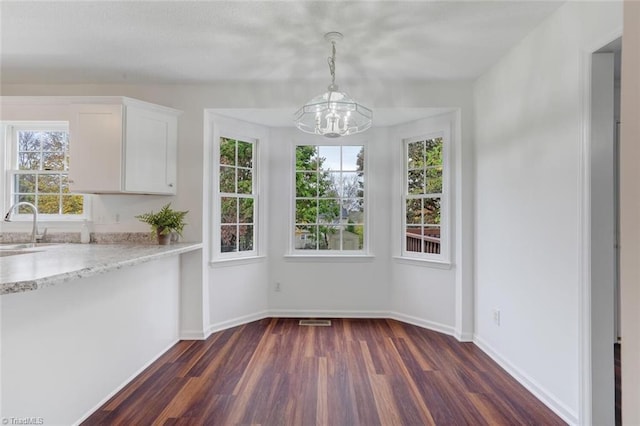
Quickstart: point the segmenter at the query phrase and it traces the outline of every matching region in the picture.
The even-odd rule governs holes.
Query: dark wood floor
[[[89,418],[83,425],[107,424],[138,425],[345,425],[560,425],[565,423],[526,390],[472,343],[460,343],[451,337],[392,320],[338,319],[329,327],[303,327],[294,319],[265,319],[214,334],[205,341],[181,341]]]

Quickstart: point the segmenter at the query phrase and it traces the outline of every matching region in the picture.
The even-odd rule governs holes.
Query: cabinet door
[[[71,191],[95,193],[106,192],[119,192],[122,188],[122,138],[123,134],[122,125],[122,105],[92,104],[78,104],[70,106],[69,181]]]
[[[175,194],[176,182],[177,117],[151,110],[144,109],[133,106],[126,106],[125,157],[125,192],[168,194]]]

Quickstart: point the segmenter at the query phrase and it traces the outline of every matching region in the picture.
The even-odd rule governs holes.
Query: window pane
[[[342,146],[342,171],[353,171],[364,170],[364,146]]]
[[[254,227],[249,225],[239,225],[239,251],[249,251],[253,250],[253,244],[254,236],[253,231]]]
[[[341,161],[340,157],[341,153],[341,146],[319,146],[318,149],[320,161],[320,169],[325,170],[332,170],[337,171],[341,170]]]
[[[37,181],[37,190],[39,194],[46,193],[52,193],[56,194],[60,192],[60,180],[59,175],[39,174]]]
[[[254,202],[253,198],[239,198],[239,223],[249,224],[253,223],[254,213]]]
[[[235,159],[236,141],[232,139],[228,139],[223,137],[220,140],[220,165],[228,165],[235,166]]]
[[[319,234],[318,249],[321,250],[340,250],[340,228],[333,226],[319,226],[318,229]]]
[[[239,194],[250,194],[253,192],[252,179],[252,171],[249,169],[238,169],[238,186],[237,184]]]
[[[65,170],[65,157],[64,152],[46,152],[42,154],[43,159],[42,168],[44,170],[61,171]]]
[[[318,189],[317,181],[318,173],[314,172],[297,172],[296,175],[296,197],[317,197],[317,187]]]
[[[68,193],[70,192],[69,188],[68,177],[66,174],[64,174],[60,176],[61,190],[62,193]]]
[[[296,249],[311,250],[317,250],[318,234],[318,226],[297,226],[295,232],[295,241],[294,245]]]
[[[441,250],[440,233],[440,227],[425,227],[424,232],[424,242],[423,249],[425,253],[434,254],[440,254]]]
[[[442,156],[442,152],[443,142],[442,138],[436,138],[425,141],[425,151],[426,165],[429,166],[442,165],[443,161]]]
[[[238,166],[250,168],[253,167],[253,162],[252,164],[253,156],[253,144],[246,142],[238,141],[238,147],[237,145],[238,153]]]
[[[347,225],[342,232],[342,250],[362,250],[363,248],[364,227],[361,225]]]
[[[303,224],[315,224],[317,220],[317,200],[296,200],[296,223]]]
[[[318,174],[319,183],[318,181],[318,197],[327,197],[331,198],[335,197],[339,197],[342,185],[341,180],[341,172],[322,172]]]
[[[317,170],[317,151],[315,146],[296,146],[296,171],[313,171]]]
[[[65,131],[61,132],[49,132],[56,140],[55,148],[57,146],[57,150],[62,152],[70,150],[69,149],[69,133]]]
[[[15,176],[15,187],[18,193],[35,193],[36,187],[36,179],[37,179],[35,174],[19,174]]]
[[[337,181],[335,187],[338,192],[339,196],[343,198],[352,197],[357,197],[359,188],[359,177],[357,172],[345,172],[341,174],[335,174],[334,180],[335,178]]]
[[[18,170],[40,170],[40,157],[41,159],[40,153],[36,152],[22,152],[24,153],[19,153],[18,158]]]
[[[39,214],[60,214],[60,207],[61,197],[56,195],[39,195],[37,199],[37,206]]]
[[[423,247],[422,238],[422,228],[414,226],[406,226],[406,251],[413,252],[422,252],[423,250],[422,245]]]
[[[425,194],[434,194],[442,192],[442,167],[430,168],[426,169],[426,187]]]
[[[406,222],[409,226],[409,224],[414,224],[418,225],[422,224],[422,199],[407,199],[406,202]]]
[[[340,216],[340,205],[339,200],[335,199],[322,199],[318,201],[318,222],[327,224],[338,223]]]
[[[222,225],[220,234],[221,236],[221,252],[233,252],[237,251],[237,246],[236,248],[237,240],[237,225]]]
[[[421,170],[410,170],[408,173],[408,194],[424,194],[424,187],[425,171]]]
[[[18,131],[18,151],[40,151],[40,142],[37,136],[36,132],[30,131]]]
[[[424,198],[424,207],[423,211],[424,217],[424,224],[440,224],[441,216],[441,198]]]
[[[83,213],[83,196],[79,195],[63,195],[62,198],[62,214],[74,214],[78,215]]]
[[[235,184],[235,178],[236,180],[235,174],[236,168],[231,167],[220,166],[220,181],[219,188],[220,192],[225,193],[236,193]]]
[[[68,132],[57,132],[45,131],[43,132],[38,132],[37,135],[38,139],[40,139],[43,152],[44,151],[54,151],[63,152],[67,150],[68,142]]]
[[[408,169],[422,169],[424,164],[424,142],[419,141],[417,142],[413,142],[408,144]]]
[[[25,194],[20,194],[22,195],[17,195],[15,198],[15,202],[28,202],[35,205],[35,195],[29,194],[23,195]],[[16,212],[19,214],[25,214],[32,213],[32,211],[29,207],[25,206],[19,206],[14,212],[18,211]]]
[[[221,197],[221,223],[237,223],[237,207],[238,199],[235,197]]]
[[[351,199],[342,199],[342,205],[341,218],[349,223],[364,223],[364,200],[361,198],[355,198]]]

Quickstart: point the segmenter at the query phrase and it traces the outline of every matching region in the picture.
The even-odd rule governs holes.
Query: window
[[[85,196],[70,193],[68,180],[69,160],[69,135],[67,125],[44,125],[34,124],[23,126],[8,126],[8,133],[10,151],[9,160],[9,205],[19,202],[29,202],[35,205],[44,219],[53,220],[74,218],[79,219],[85,217]],[[24,206],[18,206],[16,214],[30,214],[31,210]]]
[[[445,224],[446,220],[446,174],[444,157],[445,145],[445,139],[443,135],[433,135],[405,140],[405,174],[403,256],[418,257],[436,260],[447,260],[447,254],[443,244],[447,237]]]
[[[220,219],[220,253],[255,253],[256,248],[255,241],[256,230],[255,221],[256,215],[255,174],[255,141],[245,141],[221,137],[219,148],[219,185]]]
[[[295,151],[295,205],[293,245],[295,251],[331,251],[335,252],[362,251],[365,246],[365,156],[364,146],[329,146],[297,145]]]

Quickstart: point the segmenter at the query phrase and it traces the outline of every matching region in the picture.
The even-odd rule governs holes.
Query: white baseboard
[[[454,335],[454,336],[458,341],[463,342],[473,342],[474,336],[474,334],[470,332],[460,332],[459,330],[455,330]]]
[[[454,327],[447,325],[404,314],[396,312],[389,312],[387,317],[393,319],[410,324],[434,331],[449,335],[458,338],[455,335]]]
[[[340,310],[291,310],[286,309],[282,310],[272,310],[268,311],[268,317],[285,318],[289,317],[292,318],[388,318],[389,316],[388,311],[362,311]]]
[[[92,408],[88,411],[79,419],[73,423],[73,426],[79,425],[92,415],[96,411],[100,408],[132,381],[147,368],[156,361],[176,344],[180,341],[180,339],[176,339],[147,362],[130,376],[121,384],[111,392],[104,398]]]
[[[578,420],[577,413],[570,409],[556,397],[537,382],[496,351],[493,347],[477,335],[474,335],[473,342],[490,357],[513,377],[537,398],[566,422],[571,425],[578,425]]]
[[[430,330],[453,336],[462,341],[471,341],[473,336],[465,336],[459,337],[452,326],[430,321],[424,319],[395,312],[383,311],[363,311],[341,310],[305,310],[278,309],[264,311],[236,318],[223,322],[212,324],[208,327],[205,339],[213,333],[261,319],[270,317],[281,318],[386,318],[393,319],[421,327]]]
[[[251,314],[216,323],[210,324],[206,331],[205,335],[205,339],[209,337],[213,333],[224,330],[241,325],[251,322],[263,319],[269,317],[269,311],[263,311]]]
[[[203,331],[193,330],[183,330],[179,332],[179,336],[180,340],[205,340],[206,338],[205,334]]]

